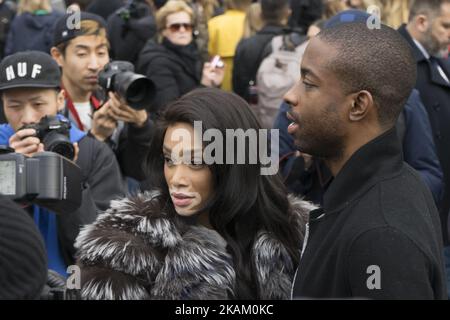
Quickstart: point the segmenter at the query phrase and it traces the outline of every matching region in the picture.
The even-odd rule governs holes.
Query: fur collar
[[[76,241],[78,263],[82,268],[82,297],[88,299],[226,299],[233,295],[233,289],[236,276],[230,254],[226,250],[226,242],[216,231],[200,226],[181,226],[168,216],[159,200],[159,192],[146,192],[131,199],[112,201],[111,208],[97,218],[96,222],[83,228]],[[294,266],[284,246],[268,232],[260,231],[255,241],[252,257],[257,269],[259,299],[288,299],[296,266]],[[316,207],[290,196],[290,202],[299,219],[302,235],[309,211]]]

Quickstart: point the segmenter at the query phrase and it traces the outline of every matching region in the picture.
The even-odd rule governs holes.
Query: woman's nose
[[[170,181],[171,185],[175,187],[186,187],[189,185],[188,181],[189,181],[187,173],[187,169],[185,165],[179,164],[181,165],[175,165],[173,169],[172,174]]]

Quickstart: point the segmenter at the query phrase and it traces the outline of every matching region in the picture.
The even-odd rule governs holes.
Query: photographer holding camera
[[[9,124],[0,125],[0,145],[10,146],[17,153],[32,157],[37,153],[45,150],[58,152],[69,158],[80,168],[82,179],[81,206],[75,211],[60,212],[56,215],[49,210],[36,205],[28,207],[44,238],[48,257],[49,268],[65,276],[67,266],[74,263],[74,252],[73,244],[81,226],[93,222],[96,218],[99,210],[106,210],[110,205],[110,200],[123,195],[120,171],[113,153],[108,147],[80,131],[61,115],[56,114],[64,108],[64,92],[60,88],[61,74],[57,63],[47,54],[35,51],[27,51],[8,56],[0,64],[0,88],[6,118]]]
[[[140,106],[134,109],[124,97],[119,95],[117,91],[105,90],[109,99],[104,103],[105,94],[99,86],[99,76],[110,61],[109,52],[109,43],[106,33],[106,23],[100,16],[80,11],[78,25],[71,25],[72,15],[65,15],[55,24],[54,45],[50,53],[62,69],[62,85],[65,90],[65,103],[64,113],[78,128],[99,140],[108,144],[115,152],[123,174],[138,180],[144,180],[145,176],[142,169],[142,165],[149,148],[152,135],[152,127],[147,111]],[[124,70],[120,69],[119,74]]]

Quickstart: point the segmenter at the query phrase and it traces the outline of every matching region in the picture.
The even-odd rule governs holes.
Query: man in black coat
[[[403,25],[399,30],[400,34],[405,38],[412,48],[417,67],[417,77],[416,88],[420,93],[423,102],[427,110],[431,125],[439,159],[443,170],[445,186],[443,201],[439,209],[445,246],[449,257],[447,263],[450,264],[449,220],[450,202],[450,85],[450,68],[447,62],[443,59],[441,54],[447,51],[450,43],[450,0],[438,0],[428,1],[415,1],[411,8],[409,21],[407,25]]]
[[[34,205],[28,207],[45,241],[45,247],[47,251],[49,268],[66,277],[66,268],[74,263],[75,253],[74,243],[81,226],[92,223],[96,218],[99,212],[106,210],[110,205],[110,201],[124,196],[119,167],[112,151],[107,145],[85,134],[72,125],[68,137],[74,145],[75,153],[73,160],[80,169],[82,185],[82,199],[80,207],[74,211],[53,212],[41,206]],[[36,51],[26,51],[5,57],[0,64],[0,89],[6,117],[9,123],[0,125],[0,145],[5,145],[26,156],[32,156],[38,152],[44,151],[45,139],[41,140],[36,134],[36,129],[22,127],[37,124],[45,116],[57,116],[61,121],[65,118],[57,112],[64,108],[64,92],[59,88],[61,75],[58,64],[47,54]]]
[[[371,30],[366,23],[354,22],[324,30],[309,43],[302,60],[301,79],[284,97],[293,109],[288,114],[292,122],[288,129],[300,151],[323,159],[335,178],[324,195],[323,208],[311,213],[300,262],[292,291],[294,298],[363,298],[386,299],[443,299],[447,298],[440,221],[432,196],[417,172],[403,162],[400,144],[394,127],[398,117],[414,85],[416,74],[415,64],[408,45],[395,30],[385,26]]]

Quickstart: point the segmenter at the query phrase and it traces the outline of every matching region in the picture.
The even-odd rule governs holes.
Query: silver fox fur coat
[[[109,210],[98,216],[96,222],[83,228],[76,241],[78,263],[81,267],[82,290],[80,296],[85,299],[227,299],[233,296],[235,276],[231,255],[227,252],[225,240],[215,231],[201,226],[186,225],[182,227],[174,222],[162,209],[158,192],[147,192],[132,199],[113,201]],[[261,230],[255,240],[251,255],[257,271],[258,299],[289,299],[291,284],[296,268],[283,245],[269,233]],[[298,218],[299,231],[303,239],[304,227],[310,210],[315,209],[311,204],[289,196],[292,208]]]

